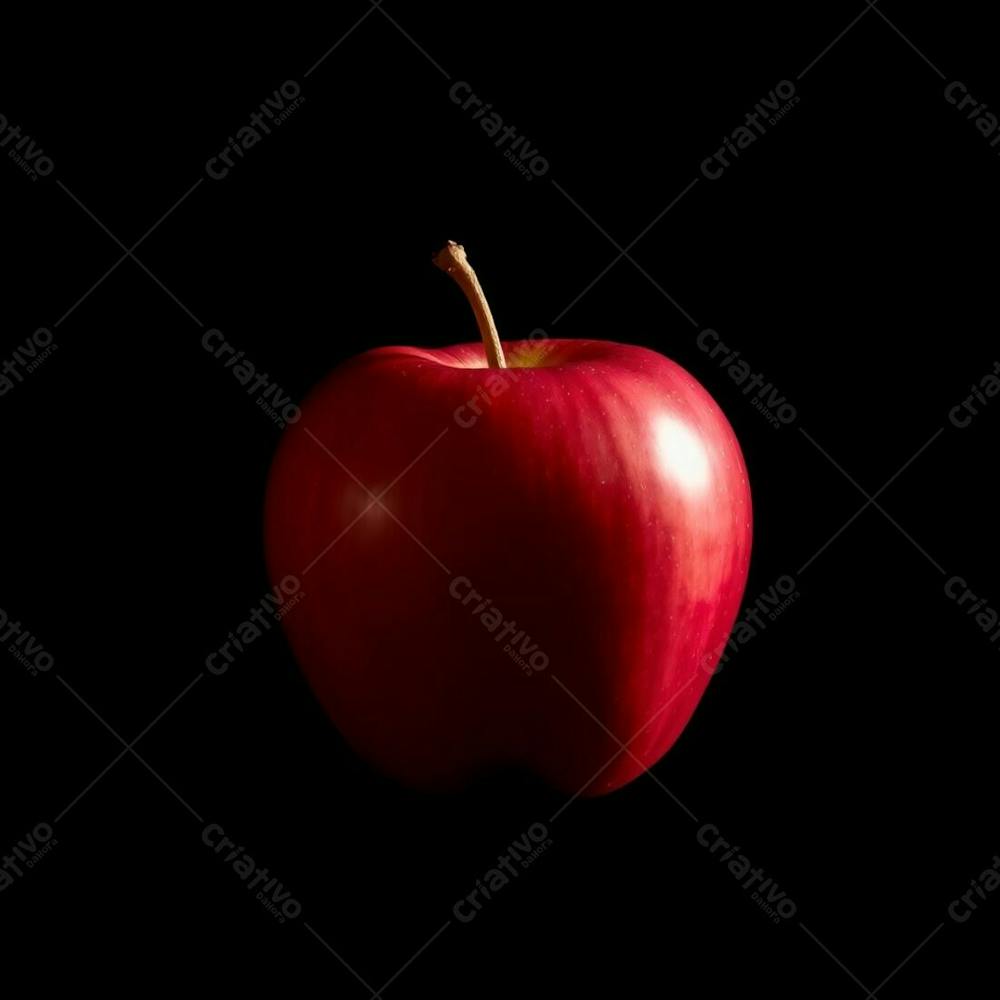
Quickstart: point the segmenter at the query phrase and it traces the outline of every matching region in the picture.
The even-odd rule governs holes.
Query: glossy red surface
[[[682,368],[650,350],[605,341],[505,342],[508,360],[534,366],[488,370],[479,343],[441,350],[389,348],[367,352],[335,370],[307,397],[301,420],[287,428],[271,470],[266,505],[266,550],[272,582],[295,575],[304,595],[282,621],[294,654],[332,720],[356,750],[383,771],[415,787],[452,788],[493,765],[526,766],[566,793],[598,794],[622,786],[659,758],[677,739],[702,695],[740,607],[751,547],[751,503],[744,460],[728,422],[709,394]],[[521,664],[504,650],[513,638]]]

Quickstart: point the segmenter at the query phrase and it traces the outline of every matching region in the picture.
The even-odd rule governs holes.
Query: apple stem
[[[475,273],[468,261],[464,248],[456,242],[449,240],[445,247],[433,257],[434,263],[453,278],[462,290],[472,307],[483,342],[489,368],[507,368],[506,362],[499,335],[486,298]]]

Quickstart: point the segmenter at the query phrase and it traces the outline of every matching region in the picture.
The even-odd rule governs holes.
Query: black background
[[[52,329],[59,349],[0,400],[5,508],[0,606],[42,642],[57,666],[36,677],[4,653],[0,847],[6,852],[38,822],[52,823],[58,842],[42,862],[0,894],[6,972],[45,987],[62,980],[135,995],[155,983],[365,997],[388,982],[386,996],[713,994],[761,990],[780,997],[987,993],[1000,897],[958,925],[946,910],[1000,851],[995,805],[997,650],[943,591],[954,573],[997,606],[995,448],[1000,400],[960,431],[947,416],[995,362],[996,151],[942,95],[951,79],[1000,108],[993,42],[973,5],[919,10],[897,3],[649,10],[499,4],[367,5],[359,0],[326,12],[278,7],[208,18],[172,7],[131,20],[89,12],[6,26],[0,112],[43,147],[56,169],[36,182],[0,157],[4,265],[2,359],[39,327]],[[505,336],[596,337],[649,345],[685,365],[719,400],[746,451],[756,509],[748,602],[791,573],[801,597],[718,673],[686,733],[653,774],[699,818],[696,823],[648,776],[606,799],[574,801],[550,826],[553,846],[468,925],[451,920],[451,907],[532,822],[547,822],[563,800],[524,776],[494,778],[458,796],[431,798],[403,791],[356,760],[312,700],[279,633],[270,632],[219,678],[202,665],[267,590],[260,541],[261,494],[279,431],[200,342],[214,326],[297,399],[338,361],[376,344],[444,345],[475,336],[465,302],[428,259],[447,237],[465,242]],[[302,916],[280,927],[200,838],[208,822],[219,823],[302,901]],[[788,396],[799,416],[776,431],[695,343],[709,326]],[[798,912],[776,927],[694,835],[710,822],[786,889]],[[698,166],[781,79],[795,80],[800,103],[713,182]],[[218,182],[204,165],[286,79],[300,83],[305,103]],[[527,182],[447,92],[463,79],[550,162],[547,175]],[[679,201],[566,312],[591,281],[684,191]],[[95,288],[102,277],[187,192],[185,200]],[[132,741],[186,690],[128,754],[110,729]],[[836,533],[926,444],[877,500]]]

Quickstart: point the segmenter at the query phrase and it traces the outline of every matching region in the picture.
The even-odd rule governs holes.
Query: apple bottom
[[[295,628],[296,607],[286,623],[295,653],[314,692],[347,742],[377,769],[411,787],[445,792],[463,787],[481,775],[507,767],[525,769],[566,794],[598,795],[626,784],[663,755],[684,729],[711,676],[701,665],[678,664],[674,675],[626,675],[629,658],[637,655],[633,632],[608,628],[607,619],[618,589],[612,577],[604,600],[593,586],[573,587],[585,568],[569,562],[546,567],[536,556],[524,569],[524,588],[490,587],[487,554],[469,570],[486,583],[482,592],[503,594],[478,613],[488,597],[477,597],[469,575],[431,579],[422,594],[410,590],[426,556],[391,520],[380,540],[395,550],[374,606],[347,579],[310,592],[301,607],[314,599],[339,609],[325,620],[344,623],[331,628]],[[579,620],[567,631],[561,613],[568,602],[578,610]],[[524,596],[543,581],[547,600]],[[381,544],[365,558],[371,568],[378,566]],[[308,666],[335,663],[334,671]]]

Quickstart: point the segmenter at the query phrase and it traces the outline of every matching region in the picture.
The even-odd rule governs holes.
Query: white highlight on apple
[[[700,438],[688,427],[674,416],[662,415],[654,421],[654,433],[660,471],[682,489],[690,493],[701,493],[708,485],[711,478],[711,464],[706,449]]]

